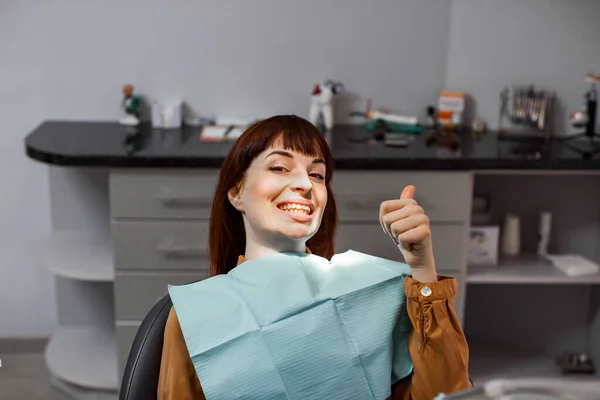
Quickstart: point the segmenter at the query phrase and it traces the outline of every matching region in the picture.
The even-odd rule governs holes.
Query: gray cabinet
[[[340,253],[350,249],[361,252],[366,253],[392,260],[403,261],[401,252],[388,236],[384,233],[378,222],[366,223],[341,222],[339,227],[336,239],[336,252]],[[442,274],[447,271],[460,271],[464,262],[462,248],[463,243],[466,232],[462,224],[440,224],[432,223],[431,228],[434,247],[434,255],[438,272]]]
[[[167,286],[189,283],[208,277],[208,231],[212,199],[218,176],[218,170],[146,170],[114,170],[110,176],[110,205],[115,274],[114,288],[116,328],[119,368],[121,374],[136,332],[144,316],[157,301],[167,293]],[[340,224],[336,241],[336,253],[351,249],[390,259],[402,261],[401,253],[381,230],[378,220],[379,207],[382,201],[399,197],[406,184],[416,185],[416,199],[430,217],[436,262],[440,274],[457,277],[459,284],[459,293],[454,301],[458,315],[462,318],[464,299],[463,293],[468,226],[471,205],[472,179],[469,172],[336,171],[333,186],[339,212]]]
[[[163,297],[168,293],[168,285],[181,285],[208,278],[208,270],[200,270],[195,272],[188,272],[182,273],[169,271],[165,271],[137,273],[124,272],[120,271],[115,275],[114,292],[116,307],[116,316],[117,322],[122,322],[129,321],[140,322],[151,308]]]
[[[118,368],[121,377],[136,332],[143,318],[155,303],[167,293],[168,285],[179,285],[194,282],[208,277],[208,227],[213,195],[218,175],[218,170],[179,171],[175,170],[113,170],[110,175],[110,206],[115,274],[114,283],[116,336],[118,352]]]
[[[112,230],[115,253],[114,258],[115,266],[117,270],[208,270],[208,220],[179,220],[175,221],[165,220],[129,220],[125,221],[114,220],[112,224]]]
[[[399,198],[402,191],[406,185],[416,185],[415,199],[424,209],[432,222],[451,222],[462,223],[469,220],[470,213],[472,178],[470,172],[426,172],[404,171],[369,171],[344,170],[335,172],[333,179],[333,188],[341,221],[360,221],[371,222],[378,219],[379,207],[382,201]]]
[[[218,170],[199,170],[189,171],[167,170],[119,170],[111,173],[110,184],[110,201],[111,217],[116,218],[159,219],[209,219],[213,195],[218,177]]]

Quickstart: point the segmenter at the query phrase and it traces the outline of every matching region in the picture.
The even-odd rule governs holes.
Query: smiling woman
[[[166,324],[158,392],[160,400],[199,399],[360,399],[429,400],[442,392],[451,393],[471,386],[468,377],[468,347],[452,303],[457,289],[456,279],[437,275],[433,255],[428,217],[414,199],[415,186],[407,186],[399,198],[381,202],[379,217],[383,232],[382,238],[401,251],[407,264],[353,252],[333,256],[338,212],[332,191],[333,160],[330,149],[319,130],[309,122],[296,116],[276,116],[254,124],[236,141],[222,166],[212,206],[209,237],[211,279],[169,289],[173,305]]]
[[[248,260],[275,252],[292,251],[304,251],[305,245],[315,254],[329,259],[334,254],[334,242],[337,224],[337,212],[330,184],[333,173],[333,160],[330,149],[321,132],[309,122],[296,116],[275,116],[252,126],[237,140],[223,164],[213,203],[210,227],[211,275],[226,273],[236,266],[239,255],[244,254]],[[310,215],[301,215],[292,210],[302,205],[310,208]],[[287,223],[281,219],[285,218],[296,223]]]

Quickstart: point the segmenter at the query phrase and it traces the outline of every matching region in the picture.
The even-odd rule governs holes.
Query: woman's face
[[[284,149],[281,140],[276,140],[272,146],[257,156],[248,169],[239,191],[234,189],[229,192],[229,198],[233,205],[243,213],[247,240],[256,240],[264,244],[274,244],[291,239],[305,242],[313,236],[319,228],[327,201],[327,189],[325,183],[326,169],[324,160]]]

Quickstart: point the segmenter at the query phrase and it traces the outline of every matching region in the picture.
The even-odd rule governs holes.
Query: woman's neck
[[[256,259],[267,256],[285,252],[306,252],[306,242],[302,240],[296,240],[288,238],[280,238],[283,240],[271,240],[267,241],[263,240],[258,240],[250,235],[246,237],[246,244],[244,257],[248,260]]]

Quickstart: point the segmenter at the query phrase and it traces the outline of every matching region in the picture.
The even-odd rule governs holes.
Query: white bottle
[[[537,251],[538,255],[543,256],[548,254],[548,247],[550,240],[551,228],[552,214],[549,212],[541,212],[540,214],[538,232],[538,247]]]
[[[501,248],[502,254],[511,256],[518,255],[520,252],[521,239],[520,236],[520,220],[518,216],[514,214],[508,213],[506,217],[503,230]]]
[[[317,126],[321,117],[326,131],[331,131],[334,123],[333,106],[333,98],[334,94],[331,87],[328,85],[323,84],[319,85],[315,85],[311,99],[311,103],[309,111],[309,120],[313,125]]]
[[[153,102],[151,108],[151,119],[152,127],[155,128],[162,128],[164,123],[163,107],[162,104],[161,104],[157,102]]]

